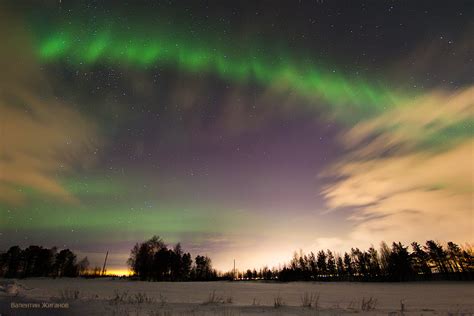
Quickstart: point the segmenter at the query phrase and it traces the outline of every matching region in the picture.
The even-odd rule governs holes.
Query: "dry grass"
[[[129,298],[129,302],[133,304],[140,304],[147,303],[149,304],[154,302],[154,299],[146,294],[146,293],[139,292]]]
[[[347,308],[349,310],[355,310],[356,308],[356,302],[357,301],[351,300],[348,305]]]
[[[151,311],[147,313],[149,314],[147,315],[152,316],[174,316],[173,312],[171,311]]]
[[[201,304],[206,305],[212,305],[223,304],[224,302],[224,298],[221,296],[216,294],[215,290],[210,293],[209,294],[207,300],[206,300]]]
[[[80,291],[76,289],[63,289],[59,291],[59,296],[61,300],[78,300],[80,295]]]
[[[400,312],[403,314],[406,310],[404,302],[404,300],[400,300]]]
[[[364,297],[361,302],[361,308],[359,308],[363,311],[370,311],[375,309],[377,303],[377,299],[376,299],[372,297],[367,298],[367,299]]]
[[[232,304],[233,302],[233,297],[231,296],[227,296],[225,299],[223,296],[219,295],[217,295],[215,290],[210,293],[209,292],[208,298],[201,304],[204,305],[211,305],[228,304]]]
[[[252,302],[252,306],[259,306],[260,304],[260,300],[258,300],[254,297]]]
[[[160,304],[162,307],[166,305],[167,303],[167,298],[160,293],[159,298]]]
[[[125,304],[128,297],[128,291],[125,291],[121,292],[117,290],[114,291],[114,295],[109,301],[109,303],[113,305],[116,304]]]
[[[356,310],[367,311],[371,311],[375,309],[377,304],[377,299],[371,296],[372,297],[367,298],[363,297],[360,301],[356,300],[351,300],[348,305],[347,308],[349,310],[358,311]],[[360,304],[357,303],[361,302],[360,303]]]
[[[146,294],[146,293],[139,292],[134,294],[135,295],[129,295],[128,291],[122,291],[124,292],[116,291],[115,291],[114,295],[109,301],[109,303],[113,305],[122,304],[145,304],[145,303],[149,304],[154,303],[154,299]]]
[[[314,308],[318,309],[319,305],[319,300],[320,296],[319,292],[318,294],[305,292],[300,298],[302,307],[310,308],[314,307]]]
[[[279,293],[274,299],[274,306],[275,308],[279,308],[285,305],[284,301],[283,300],[283,299]]]

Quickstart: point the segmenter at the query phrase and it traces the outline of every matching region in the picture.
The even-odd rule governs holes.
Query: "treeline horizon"
[[[13,246],[4,252],[0,252],[0,277],[11,278],[44,277],[76,277],[80,275],[93,274],[100,275],[103,270],[98,267],[91,271],[89,267],[89,262],[87,256],[78,262],[76,254],[69,249],[58,250],[58,247],[47,248],[35,245],[31,245],[22,250],[19,246]]]
[[[127,264],[133,272],[133,278],[149,281],[210,281],[223,279],[216,270],[212,268],[211,259],[206,256],[198,255],[192,260],[190,253],[185,253],[182,249],[180,243],[169,249],[160,237],[154,236],[145,242],[137,243],[131,251]],[[35,245],[31,245],[23,249],[18,245],[10,247],[7,251],[0,251],[0,277],[9,278],[50,277],[87,277],[92,278],[106,276],[106,267],[91,267],[87,256],[78,261],[76,254],[68,248],[60,250],[56,247],[47,248]]]
[[[414,242],[408,247],[399,242],[393,242],[390,248],[384,241],[377,250],[373,246],[366,250],[355,248],[341,255],[329,249],[306,254],[301,251],[295,252],[292,259],[286,264],[277,268],[264,267],[258,270],[237,271],[219,272],[212,267],[212,261],[208,256],[196,255],[193,260],[190,253],[183,250],[179,242],[173,247],[168,247],[160,237],[154,236],[148,240],[137,244],[132,249],[127,264],[133,273],[129,278],[147,281],[187,281],[246,280],[291,281],[358,281],[369,282],[386,281],[390,282],[444,280],[474,280],[474,249],[470,246],[462,247],[450,241],[444,246],[430,239],[424,245]],[[105,270],[99,267],[91,268],[87,256],[77,262],[77,256],[69,249],[46,248],[33,245],[23,249],[18,246],[12,246],[6,251],[0,251],[0,277],[11,278],[44,277],[103,277]]]
[[[393,242],[390,248],[385,242],[381,242],[379,250],[372,246],[367,250],[361,250],[355,247],[341,255],[328,249],[306,254],[301,251],[295,252],[290,262],[277,269],[269,269],[265,267],[259,270],[248,270],[244,272],[238,272],[236,276],[238,280],[278,280],[283,282],[290,281],[354,281],[358,282],[383,281],[392,282],[442,280],[474,280],[474,249],[470,246],[464,248],[453,242],[446,243],[446,247],[435,241],[429,240],[423,245],[413,241],[408,247],[399,242]]]
[[[131,251],[127,264],[133,272],[135,277],[141,280],[145,281],[209,281],[223,279],[218,277],[218,272],[212,268],[211,259],[207,256],[197,255],[193,261],[189,252],[184,252],[179,242],[173,248],[169,248],[159,236],[155,235],[147,241],[135,244]]]

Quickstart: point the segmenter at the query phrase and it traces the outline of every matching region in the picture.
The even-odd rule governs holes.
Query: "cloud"
[[[379,117],[359,123],[341,137],[341,141],[351,152],[344,160],[333,166],[325,175],[335,176],[337,180],[326,187],[323,193],[329,208],[350,208],[354,210],[348,218],[355,225],[346,237],[317,239],[318,246],[335,246],[340,249],[347,249],[351,246],[365,246],[385,240],[390,241],[422,241],[428,239],[451,240],[459,242],[470,242],[474,241],[473,228],[473,192],[474,169],[473,164],[473,125],[474,87],[468,87],[454,92],[434,91],[385,113]]]
[[[59,101],[50,91],[45,78],[41,73],[39,66],[30,54],[31,50],[26,33],[22,32],[21,23],[12,15],[5,15],[0,25],[0,36],[5,43],[0,53],[1,67],[0,82],[0,202],[15,204],[21,203],[29,190],[39,191],[69,202],[76,200],[67,192],[57,180],[61,173],[79,164],[88,164],[91,160],[90,150],[95,144],[97,137],[94,125],[73,108]]]

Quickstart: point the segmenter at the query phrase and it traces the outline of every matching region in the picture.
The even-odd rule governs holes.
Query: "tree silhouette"
[[[405,281],[409,280],[413,277],[414,273],[412,266],[411,257],[408,251],[408,247],[403,246],[400,242],[395,244],[395,241],[392,245],[392,252],[390,253],[388,265],[389,276],[392,281]]]
[[[381,275],[386,276],[389,274],[388,268],[389,262],[389,258],[391,251],[386,242],[382,241],[380,245],[380,265]]]
[[[186,280],[190,278],[191,271],[192,267],[192,259],[190,254],[189,253],[185,253],[182,257],[182,267],[181,278],[184,280]]]
[[[176,244],[173,249],[169,249],[161,238],[157,236],[153,236],[152,238],[144,242],[135,244],[131,251],[130,256],[127,262],[131,269],[138,278],[142,280],[167,281],[183,281],[192,279],[201,280],[208,280],[215,279],[217,274],[212,268],[210,257],[197,255],[196,260],[196,264],[192,268],[192,262],[191,255],[183,251],[180,243]]]
[[[171,267],[173,259],[172,251],[167,249],[166,247],[161,248],[154,254],[152,266],[152,272],[151,274],[153,279],[159,281],[170,281]]]
[[[322,250],[318,252],[317,257],[317,261],[318,275],[321,276],[327,276],[328,272],[327,267],[326,257],[327,259],[325,252]]]
[[[317,256],[312,252],[306,256],[301,250],[299,253],[295,252],[290,262],[267,279],[275,278],[282,281],[311,280],[335,280],[370,281],[399,281],[439,279],[453,279],[472,280],[474,269],[474,252],[472,248],[462,248],[452,242],[448,242],[446,252],[440,244],[429,240],[424,248],[415,242],[411,244],[413,251],[409,252],[407,247],[400,243],[393,243],[390,249],[385,242],[381,243],[380,250],[376,250],[372,245],[366,252],[357,248],[352,248],[350,254],[346,252],[342,257],[333,255],[331,250],[317,252]],[[260,274],[265,278],[264,274]]]
[[[5,256],[5,264],[6,268],[5,277],[10,278],[19,277],[19,271],[21,271],[22,267],[21,265],[22,261],[22,252],[20,247],[18,246],[12,246],[7,252]]]
[[[448,242],[448,255],[452,266],[452,270],[455,272],[463,272],[463,274],[466,270],[464,266],[464,263],[462,259],[463,258],[461,248],[456,244],[452,242]]]
[[[367,276],[368,269],[367,266],[367,257],[365,253],[359,250],[359,248],[352,248],[351,251],[352,259],[354,262],[355,270],[357,274],[365,279]]]
[[[193,276],[195,280],[211,280],[215,278],[216,277],[216,273],[212,268],[211,260],[209,257],[205,256],[197,255],[195,258],[195,266],[193,270]]]
[[[316,280],[318,276],[318,271],[316,257],[314,253],[312,251],[308,257],[308,262],[310,277],[312,280]]]
[[[162,249],[166,247],[163,241],[160,237],[155,235],[150,239],[142,243],[136,243],[132,250],[129,258],[127,262],[133,272],[142,280],[150,280],[156,277],[156,272],[153,271],[153,267],[157,265],[155,255]]]
[[[351,278],[353,277],[354,273],[353,265],[351,257],[346,251],[344,254],[344,258],[343,260],[344,264],[344,268],[346,272],[346,275],[350,277]]]
[[[335,259],[333,254],[328,248],[327,253],[327,270],[329,275],[331,276],[335,276],[337,271]]]
[[[68,249],[62,249],[56,256],[54,265],[53,269],[54,271],[54,275],[58,277],[74,277],[78,275],[78,269],[76,263],[76,256],[73,252]]]
[[[342,257],[338,256],[337,256],[336,260],[337,272],[337,276],[338,274],[339,278],[343,278],[346,274],[345,266]]]
[[[372,246],[371,246],[366,254],[366,261],[368,261],[368,272],[371,278],[374,278],[380,275],[381,275],[380,261],[379,258],[377,250]]]
[[[378,251],[372,246],[367,251],[356,248],[352,248],[350,253],[345,252],[343,256],[335,255],[331,249],[305,254],[302,250],[295,252],[290,262],[281,268],[248,269],[245,273],[235,271],[218,274],[212,267],[211,258],[197,254],[194,264],[190,253],[184,252],[180,243],[176,244],[173,248],[169,248],[160,237],[154,236],[148,240],[134,245],[127,261],[135,276],[142,280],[165,281],[208,281],[222,279],[233,280],[235,276],[252,280],[259,279],[287,281],[306,280],[314,280],[385,281],[434,280],[472,280],[474,276],[474,249],[468,245],[462,247],[453,242],[448,242],[446,248],[431,239],[423,247],[416,242],[411,243],[411,254],[403,244],[394,242],[390,249],[384,241]],[[44,248],[40,246],[32,245],[23,250],[18,246],[12,246],[6,251],[0,253],[0,277],[13,278],[40,277],[55,277],[100,276],[101,267],[96,267],[95,272],[91,274],[87,257],[78,262],[75,254],[69,249]]]
[[[413,261],[413,268],[415,273],[418,274],[430,275],[431,273],[431,267],[430,269],[428,261],[429,263],[430,256],[422,249],[421,245],[416,242],[411,243],[413,251],[412,255]]]
[[[78,268],[78,271],[79,275],[82,275],[86,273],[89,269],[90,264],[88,259],[89,258],[85,257],[77,264]]]
[[[429,255],[432,262],[434,262],[435,266],[436,267],[438,272],[443,273],[447,273],[448,271],[446,265],[446,254],[442,246],[436,242],[432,240],[428,240],[426,244],[425,248]]]

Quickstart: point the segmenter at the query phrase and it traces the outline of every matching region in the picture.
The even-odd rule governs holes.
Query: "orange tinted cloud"
[[[2,71],[0,75],[0,202],[19,203],[25,199],[25,189],[33,189],[70,202],[75,200],[61,185],[57,180],[59,175],[74,165],[87,163],[90,159],[90,151],[97,139],[94,126],[82,115],[67,105],[57,100],[51,92],[34,59],[29,53],[31,51],[26,34],[21,31],[21,26],[13,16],[9,16],[0,23],[0,37],[6,41],[0,52],[0,59],[2,63]]]
[[[451,240],[459,242],[474,242],[473,191],[474,172],[473,157],[474,144],[472,130],[474,98],[474,86],[453,93],[435,91],[374,119],[360,123],[342,137],[343,144],[354,150],[345,160],[334,166],[329,173],[341,177],[340,180],[328,186],[323,193],[330,208],[350,207],[356,210],[349,218],[354,224],[353,230],[344,238],[319,238],[316,243],[321,246],[334,246],[346,249],[353,245],[366,246],[383,240],[420,241],[428,239]],[[450,127],[458,124],[458,135],[446,132]]]

